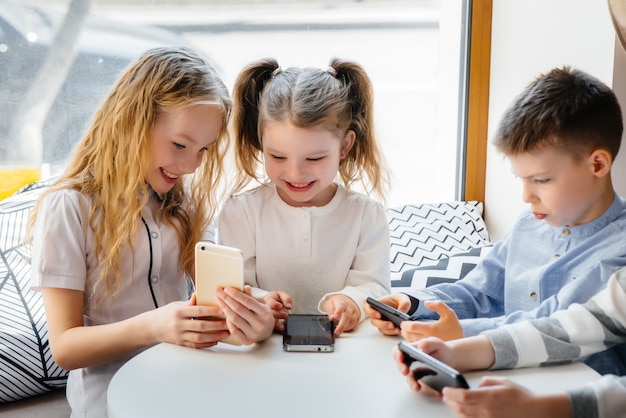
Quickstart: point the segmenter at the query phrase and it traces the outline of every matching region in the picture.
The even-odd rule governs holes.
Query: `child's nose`
[[[537,199],[536,195],[531,187],[524,185],[526,186],[523,186],[522,198],[525,203],[532,203],[537,201]]]
[[[202,154],[198,154],[194,156],[188,156],[179,160],[179,169],[186,174],[190,174],[194,172],[198,168],[202,161]]]
[[[299,162],[292,162],[289,166],[289,170],[288,172],[291,177],[295,179],[296,179],[303,174],[304,170],[303,164]]]

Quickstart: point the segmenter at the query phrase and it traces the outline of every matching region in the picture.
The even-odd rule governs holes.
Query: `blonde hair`
[[[158,115],[198,104],[216,105],[222,113],[222,127],[217,139],[209,148],[196,172],[181,179],[164,195],[158,218],[176,229],[181,250],[181,272],[193,272],[194,246],[210,223],[220,202],[219,193],[226,147],[228,141],[227,130],[232,104],[227,88],[212,65],[189,48],[156,48],[147,51],[126,69],[96,112],[91,125],[76,150],[64,174],[45,194],[61,189],[75,189],[92,200],[89,223],[95,234],[95,253],[103,268],[102,273],[96,280],[94,289],[104,286],[105,295],[118,295],[120,279],[120,251],[134,247],[131,238],[135,236],[141,223],[141,211],[148,201],[149,191],[144,177],[148,166],[152,147],[151,130]],[[38,205],[33,215],[32,223],[37,215]]]
[[[262,154],[261,131],[262,124],[267,121],[288,121],[301,128],[321,126],[342,138],[350,129],[356,133],[355,143],[346,157],[341,160],[338,173],[343,185],[349,190],[354,183],[360,183],[366,194],[374,195],[383,202],[390,182],[383,155],[378,146],[374,130],[373,91],[370,79],[362,67],[356,63],[335,58],[331,60],[329,69],[303,68],[292,67],[282,70],[275,59],[267,58],[248,65],[238,75],[233,91],[234,110],[233,115],[233,132],[235,143],[235,157],[240,171],[235,191],[240,190],[253,181],[262,182]]]

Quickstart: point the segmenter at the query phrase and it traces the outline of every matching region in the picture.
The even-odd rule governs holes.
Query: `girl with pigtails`
[[[368,296],[376,298],[389,293],[389,229],[383,204],[389,180],[383,157],[376,140],[373,121],[373,97],[371,81],[362,67],[355,62],[333,59],[327,69],[291,67],[283,70],[274,59],[264,59],[246,66],[238,76],[234,88],[233,130],[236,161],[239,175],[235,190],[220,211],[217,226],[217,242],[242,249],[245,261],[245,280],[274,312],[275,331],[281,331],[288,313],[326,313],[336,322],[335,335],[354,330],[365,316],[361,307]]]

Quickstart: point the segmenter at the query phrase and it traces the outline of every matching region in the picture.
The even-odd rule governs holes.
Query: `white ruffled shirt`
[[[327,296],[340,293],[351,297],[361,309],[361,320],[365,317],[362,306],[368,296],[376,298],[389,293],[390,279],[390,243],[388,224],[384,207],[370,198],[339,186],[332,200],[324,207],[292,207],[280,198],[274,185],[268,184],[229,198],[220,212],[217,225],[217,243],[242,249],[244,256],[245,283],[265,291],[281,290],[287,292],[293,299],[292,313],[314,313],[323,312],[322,308]]]

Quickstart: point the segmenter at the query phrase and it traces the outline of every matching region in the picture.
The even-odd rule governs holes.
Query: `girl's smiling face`
[[[264,123],[262,133],[262,141],[265,169],[269,178],[276,186],[280,197],[288,204],[292,206],[323,206],[329,203],[338,188],[334,182],[341,159],[346,156],[353,144],[355,135],[353,131],[348,131],[344,138],[340,138],[322,127],[300,128],[288,122],[269,121]]]
[[[220,109],[216,105],[198,104],[192,106],[160,114],[156,119],[151,130],[152,148],[152,154],[146,177],[147,182],[155,192],[162,194],[169,191],[182,175],[193,173],[201,164],[204,153],[211,144],[215,142],[222,126],[222,118]]]

